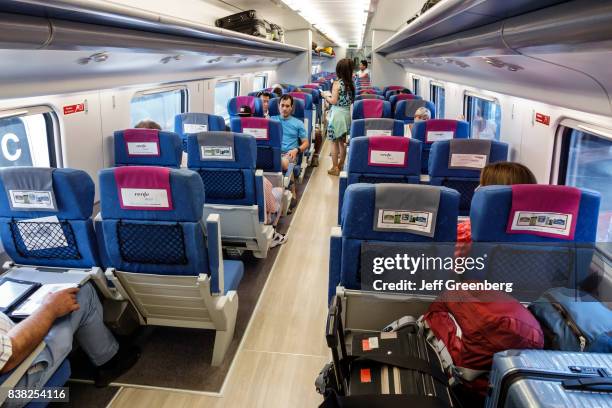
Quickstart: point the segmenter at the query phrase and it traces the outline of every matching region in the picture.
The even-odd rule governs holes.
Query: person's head
[[[279,105],[279,109],[280,113],[283,118],[287,118],[292,115],[294,101],[292,96],[288,94],[287,94],[280,96]]]
[[[141,128],[158,130],[162,130],[160,125],[154,121],[153,120],[145,119],[136,124],[135,128]]]
[[[480,183],[481,186],[496,185],[530,184],[537,184],[537,181],[533,173],[525,166],[519,163],[511,162],[496,162],[485,166],[481,172]]]
[[[279,97],[281,97],[283,93],[283,90],[281,86],[282,85],[276,84],[272,86],[272,93],[276,94]]]
[[[337,77],[343,81],[345,86],[350,95],[349,96],[351,100],[354,99],[355,94],[355,90],[354,85],[352,80],[352,76],[354,65],[352,59],[344,58],[339,61],[336,66],[336,73]]]
[[[269,92],[262,92],[259,94],[259,98],[261,99],[264,113],[265,112],[268,112],[269,108],[269,102],[272,96]]]
[[[242,105],[239,109],[238,116],[243,117],[248,117],[252,116],[252,111],[249,105]]]
[[[368,66],[368,64],[367,60],[363,59],[365,60],[361,60],[360,63],[359,69],[362,71],[366,70]]]
[[[405,88],[404,88],[399,92],[402,94],[412,94],[412,93],[409,89]]]
[[[424,107],[419,107],[415,112],[414,118],[414,122],[423,121],[431,119],[431,113],[428,109]]]

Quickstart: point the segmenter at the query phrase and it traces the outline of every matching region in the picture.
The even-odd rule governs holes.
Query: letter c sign
[[[17,161],[21,157],[22,153],[22,149],[18,147],[13,149],[9,150],[9,141],[19,146],[20,141],[18,137],[13,133],[6,133],[0,141],[0,147],[4,158],[10,161]]]

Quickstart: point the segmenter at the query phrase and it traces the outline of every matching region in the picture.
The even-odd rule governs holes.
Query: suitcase
[[[523,407],[536,408],[571,407],[612,407],[612,354],[532,350],[508,350],[495,355],[490,379],[489,394],[486,399],[486,408],[516,408]]]
[[[383,332],[355,333],[352,339],[351,356],[348,355],[341,318],[341,298],[333,297],[326,328],[326,340],[332,351],[334,382],[337,386],[337,392],[328,393],[322,407],[326,408],[331,407],[401,407],[446,408],[459,406],[454,400],[445,375],[436,353],[426,342],[415,321],[396,332],[382,333]]]
[[[255,10],[249,10],[247,11],[224,17],[215,21],[215,25],[221,28],[246,34],[268,39],[272,39],[272,31],[270,23],[262,19],[258,19]]]
[[[255,10],[248,10],[246,11],[230,15],[216,20],[215,23],[216,26],[222,28],[226,28],[229,26],[235,26],[256,20],[258,19],[257,14]]]

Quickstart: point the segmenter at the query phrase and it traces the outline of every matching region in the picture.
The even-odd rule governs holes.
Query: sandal
[[[334,167],[328,170],[328,174],[334,176],[339,176],[340,172],[340,170],[338,168]]]
[[[277,232],[275,232],[269,248],[273,248],[279,245],[280,245],[284,244],[287,240],[288,239],[287,234],[284,235]]]

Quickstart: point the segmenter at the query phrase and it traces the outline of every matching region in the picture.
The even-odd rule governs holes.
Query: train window
[[[431,83],[430,88],[431,100],[434,104],[437,118],[445,118],[445,89],[441,84]]]
[[[56,136],[55,115],[49,107],[32,107],[11,111],[0,112],[0,167],[19,166],[50,167],[57,167],[56,146]]]
[[[413,94],[419,96],[420,94],[420,79],[416,77],[413,77],[412,80]]]
[[[501,114],[501,107],[496,99],[490,99],[466,93],[464,101],[464,110],[466,119],[470,124],[471,134],[471,138],[481,139],[500,140]]]
[[[559,171],[559,184],[595,190],[601,194],[601,203],[598,219],[597,242],[612,242],[612,186],[610,182],[612,175],[612,139],[583,129],[577,129],[569,127],[565,127],[562,133],[561,153]]]
[[[169,89],[144,91],[138,93],[131,99],[131,118],[132,126],[134,126],[139,122],[146,119],[155,121],[161,126],[162,130],[172,131],[174,128],[174,119],[176,115],[187,111],[187,91],[184,87]]]
[[[254,91],[258,91],[266,88],[267,86],[267,75],[258,75],[254,77],[254,82],[253,89]]]
[[[227,106],[228,100],[239,95],[240,91],[240,82],[237,80],[230,81],[217,82],[215,89],[214,102],[214,106],[215,114],[223,117],[227,122],[229,119],[229,115],[227,111]]]

